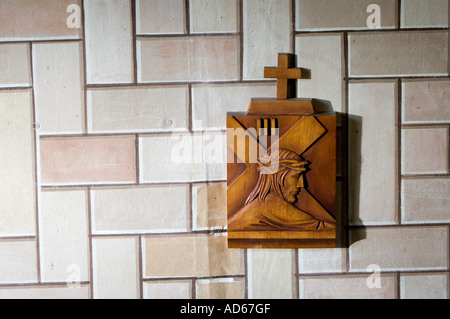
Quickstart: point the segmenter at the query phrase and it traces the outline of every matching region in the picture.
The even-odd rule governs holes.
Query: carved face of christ
[[[299,193],[301,189],[300,184],[300,178],[302,173],[294,170],[290,170],[285,177],[284,180],[283,187],[282,185],[281,190],[285,200],[292,204],[296,202],[297,200],[297,196]]]

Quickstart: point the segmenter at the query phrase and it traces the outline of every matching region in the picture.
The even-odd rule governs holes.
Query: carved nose
[[[297,188],[304,188],[304,176],[302,175],[301,174],[297,182]]]

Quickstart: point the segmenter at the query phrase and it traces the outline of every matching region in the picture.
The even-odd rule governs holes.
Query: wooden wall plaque
[[[331,248],[336,246],[336,114],[315,114],[311,99],[296,99],[296,80],[302,78],[304,70],[293,67],[295,63],[295,55],[279,53],[278,68],[265,68],[265,78],[277,78],[277,99],[252,99],[247,114],[229,113],[227,117],[227,150],[228,154],[227,179],[228,243],[229,248]]]

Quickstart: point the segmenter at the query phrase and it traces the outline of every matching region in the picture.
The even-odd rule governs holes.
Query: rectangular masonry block
[[[435,123],[450,122],[450,109],[448,106],[448,101],[450,101],[450,80],[415,81],[403,81],[402,91],[403,101],[402,110],[403,108],[403,122],[407,124],[422,123]]]
[[[380,266],[381,271],[436,270],[443,270],[448,268],[448,227],[445,226],[441,227],[415,227],[387,228],[355,229],[350,232],[350,241],[352,244],[349,251],[350,259],[350,271],[366,271],[369,266],[374,264]]]
[[[59,300],[76,299],[74,300],[83,299],[90,299],[90,285],[81,285],[75,288],[70,288],[65,285],[61,286],[56,286],[52,285],[48,286],[45,286],[37,286],[15,287],[10,287],[0,288],[0,299],[7,299],[15,300],[19,299],[32,300]]]
[[[448,299],[448,295],[449,275],[444,273],[445,274],[418,273],[420,274],[402,274],[400,278],[400,285],[401,299],[412,299],[416,300],[421,299]]]
[[[121,136],[123,137],[87,138],[52,138],[40,140],[41,169],[42,185],[70,185],[132,183],[136,181],[135,136]]]
[[[133,82],[134,76],[133,53],[133,46],[131,4],[131,0],[86,0],[84,4],[86,31],[86,66],[87,84],[94,84],[117,83],[129,83]]]
[[[136,31],[138,35],[147,34],[181,34],[186,33],[185,2],[185,0],[167,0],[163,1],[157,0],[136,0],[136,16],[137,20],[136,25]]]
[[[133,132],[187,131],[188,127],[188,86],[163,86],[161,87],[136,88],[100,89],[88,90],[87,94],[88,116],[88,131],[95,133],[122,132],[126,133]]]
[[[33,44],[33,68],[35,95],[35,102],[37,113],[37,120],[39,124],[39,134],[71,134],[82,133],[84,129],[84,85],[82,44],[79,42],[68,42],[64,43],[41,43]]]
[[[218,181],[226,180],[226,170],[225,137],[225,133],[209,133],[199,134],[183,134],[163,135],[147,136],[139,138],[140,171],[140,182],[195,182]]]
[[[0,41],[48,40],[59,39],[79,39],[82,33],[81,24],[81,0],[62,0],[58,1],[50,0],[19,0],[2,0],[0,3]],[[80,24],[80,28],[71,28],[72,24],[66,22],[73,19],[77,19]]]
[[[343,42],[343,37],[340,35],[334,35],[312,34],[314,35],[300,36],[296,36],[296,52],[298,55],[298,67],[306,68],[311,70],[311,79],[307,79],[298,81],[298,97],[321,99],[326,104],[331,104],[332,109],[337,112],[343,112],[345,104],[345,86],[343,80],[345,75]]]
[[[93,267],[93,290],[95,299],[140,299],[139,260],[139,239],[134,237],[122,238],[116,237],[114,238],[93,238],[92,243]]]
[[[380,288],[370,288],[368,284],[370,280],[369,276],[359,275],[348,275],[337,277],[323,276],[325,277],[300,277],[300,299],[396,299],[397,295],[397,280],[395,275],[388,274],[380,275]]]
[[[446,125],[445,127],[430,127],[410,128],[402,130],[402,174],[425,174],[442,173],[444,174],[449,172],[449,149],[450,145],[449,136],[449,129]]]
[[[280,52],[293,52],[291,33],[292,33],[292,16],[291,14],[292,0],[243,0],[243,6],[243,76],[244,80],[259,80],[264,78],[263,73],[264,67],[274,65],[277,61],[277,54]]]
[[[450,220],[450,179],[446,178],[426,178],[424,179],[406,179],[402,181],[402,219],[403,223],[448,223]]]
[[[143,83],[150,82],[169,82],[192,81],[218,81],[237,80],[239,76],[239,38],[236,36],[206,36],[202,37],[162,38],[146,39],[142,39],[137,42],[138,60],[138,81]]]
[[[426,1],[406,0],[401,1],[402,6],[401,27],[404,28],[438,27],[448,27],[449,23],[449,0],[430,0]]]
[[[197,283],[197,299],[244,299],[245,281],[241,279],[226,278],[228,279],[198,280]]]
[[[37,259],[36,240],[24,240],[10,241],[0,241],[0,284],[28,283],[37,282]]]
[[[371,76],[376,77],[383,76],[448,75],[448,31],[401,31],[397,32],[382,32],[360,33],[352,33],[349,37],[349,74],[354,77]]]
[[[186,232],[188,227],[188,216],[189,190],[187,185],[174,185],[173,186],[135,187],[126,188],[122,187],[113,189],[109,188],[94,188],[91,193],[92,209],[92,223],[93,233],[98,234],[123,234],[132,233],[171,232]],[[162,198],[168,198],[168,196],[177,200],[171,201],[162,201]]]
[[[49,191],[41,192],[40,199],[39,223],[40,237],[40,256],[42,279],[43,282],[65,282],[72,272],[76,273],[79,281],[89,281],[89,232],[87,195],[86,190],[75,190],[73,191]]]
[[[398,198],[397,193],[398,186],[397,141],[397,108],[396,104],[397,96],[397,82],[384,82],[382,83],[350,83],[349,90],[349,136],[349,160],[350,170],[349,174],[350,182],[350,208],[349,223],[354,224],[392,224],[397,223]]]
[[[146,299],[191,299],[192,285],[192,280],[184,281],[172,281],[156,281],[144,282],[143,287],[143,298]]]
[[[191,33],[217,33],[238,32],[239,16],[239,8],[238,0],[190,0],[190,11]]]
[[[369,29],[367,22],[369,16],[373,13],[373,9],[368,10],[368,6],[375,3],[371,0],[342,0],[338,1],[332,0],[296,0],[296,31],[343,30]],[[380,28],[387,29],[391,29],[396,27],[397,0],[379,0],[375,2],[379,6],[381,15],[380,24]]]
[[[193,230],[202,230],[214,228],[219,228],[221,229],[226,228],[227,222],[227,188],[226,183],[215,183],[213,184],[195,184],[192,191],[193,195],[193,212],[194,216],[193,221]]]
[[[30,45],[21,43],[19,44],[0,44],[0,70],[3,70],[0,74],[0,88],[17,87],[27,87],[31,85],[30,56]]]
[[[346,272],[346,256],[347,254],[346,249],[339,249],[303,249],[299,250],[298,254],[299,258],[299,268],[298,270],[300,274],[317,273],[321,273]]]
[[[14,236],[35,235],[36,203],[35,151],[33,125],[32,95],[30,90],[14,90],[12,91],[0,91],[0,178],[1,182],[0,187],[0,236]]]
[[[148,237],[144,239],[144,246],[145,254],[144,258],[146,278],[171,277],[187,277],[210,276],[237,275],[243,274],[243,269],[244,263],[242,250],[228,250],[226,236],[221,235],[215,236],[197,235],[184,235],[173,237],[162,237],[154,238]]]
[[[276,96],[276,85],[271,83],[265,84],[209,84],[193,85],[192,89],[193,119],[193,130],[200,130],[208,129],[215,130],[226,130],[226,124],[224,120],[226,116],[227,112],[242,112],[247,111],[251,98],[259,97],[262,98],[268,98]]]
[[[248,250],[249,280],[248,287],[249,299],[293,299],[294,275],[294,254],[293,250],[258,250]]]

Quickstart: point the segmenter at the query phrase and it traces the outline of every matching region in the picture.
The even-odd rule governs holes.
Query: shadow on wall
[[[360,218],[359,205],[360,198],[361,168],[362,163],[361,158],[362,118],[363,117],[341,113],[337,113],[338,122],[337,135],[337,178],[336,189],[337,221],[337,248],[348,248],[356,242],[365,239],[365,230],[362,226],[358,226],[358,237],[353,236],[349,237],[349,220],[353,224],[359,225],[363,223]],[[334,112],[330,101],[313,99],[314,111],[318,114]]]
[[[363,118],[355,115],[346,115],[346,120],[347,126],[346,131],[348,135],[347,138],[348,145],[346,154],[348,154],[348,161],[346,166],[348,170],[347,175],[347,193],[347,197],[348,201],[347,206],[347,217],[351,224],[361,225],[362,221],[360,217],[360,207],[361,171],[362,161],[361,151],[362,129]],[[352,236],[348,240],[348,247],[360,240],[365,239],[365,228],[362,226],[358,226],[358,237]]]

